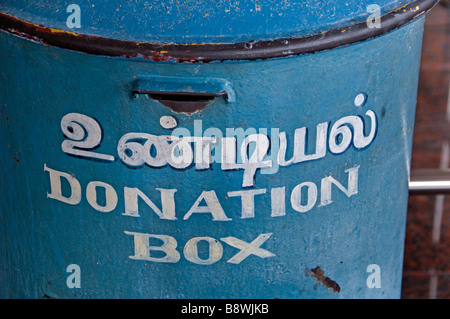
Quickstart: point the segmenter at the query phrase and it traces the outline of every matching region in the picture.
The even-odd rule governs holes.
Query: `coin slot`
[[[170,92],[150,91],[146,91],[138,90],[132,92],[134,98],[138,94],[144,94],[176,112],[181,113],[193,113],[201,110],[209,104],[214,98],[218,97],[222,97],[227,98],[227,93],[224,91],[217,93],[209,93],[187,92]]]

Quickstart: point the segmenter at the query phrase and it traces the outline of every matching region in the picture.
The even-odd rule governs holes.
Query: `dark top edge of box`
[[[355,43],[383,35],[408,23],[422,16],[437,4],[438,0],[416,0],[381,16],[378,21],[365,21],[347,27],[331,30],[306,37],[276,39],[268,41],[254,41],[234,43],[211,43],[189,44],[154,43],[130,41],[76,33],[38,25],[25,21],[4,13],[0,13],[0,29],[24,38],[50,46],[96,55],[100,55],[113,57],[138,58],[154,61],[204,63],[219,61],[260,60],[298,55],[317,52]]]

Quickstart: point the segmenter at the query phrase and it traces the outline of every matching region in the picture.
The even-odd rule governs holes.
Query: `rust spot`
[[[321,283],[330,290],[335,293],[339,293],[340,291],[340,286],[334,281],[328,277],[324,276],[324,271],[319,267],[321,266],[317,266],[316,268],[310,270],[312,275],[317,281]]]

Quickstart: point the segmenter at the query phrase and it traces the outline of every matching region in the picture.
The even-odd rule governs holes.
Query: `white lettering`
[[[161,192],[161,201],[162,211],[141,191],[137,188],[133,188],[125,187],[124,190],[125,207],[125,211],[122,215],[134,217],[140,217],[139,213],[138,202],[139,198],[143,199],[146,204],[162,219],[172,220],[176,220],[175,213],[175,206],[174,193],[178,190],[174,189],[167,189],[155,188]]]
[[[156,235],[141,233],[125,231],[125,234],[134,236],[134,255],[129,257],[130,259],[169,263],[174,263],[178,262],[180,258],[180,253],[176,250],[177,244],[176,239],[170,236],[164,235]],[[149,239],[151,238],[155,238],[163,242],[161,246],[150,246]],[[160,251],[166,254],[162,257],[155,257],[151,256],[151,251]]]
[[[193,263],[203,265],[210,265],[216,262],[222,258],[223,248],[221,244],[216,239],[209,237],[196,237],[189,240],[186,244],[184,248],[184,255],[187,260]],[[198,255],[198,244],[200,241],[204,241],[208,243],[209,247],[209,255],[207,259],[201,259]]]
[[[332,183],[336,186],[349,197],[358,193],[358,174],[359,166],[355,166],[355,167],[345,170],[346,173],[348,173],[348,185],[347,189],[340,183],[337,180],[330,176],[323,178],[321,182],[321,202],[320,206],[324,206],[328,205],[332,202],[331,195]]]
[[[88,184],[86,190],[86,197],[89,204],[95,209],[101,212],[110,212],[115,209],[118,201],[117,195],[113,187],[109,184],[98,181],[93,181]],[[105,189],[105,196],[106,202],[104,206],[99,205],[97,201],[97,187],[101,187]]]
[[[276,255],[264,249],[259,247],[272,236],[272,233],[268,233],[266,234],[261,234],[254,240],[250,244],[244,241],[231,236],[225,238],[221,238],[221,240],[233,247],[240,249],[238,253],[227,261],[228,263],[239,264],[245,259],[252,254],[262,258],[274,257]]]
[[[227,221],[232,220],[226,216],[224,211],[216,195],[215,191],[203,191],[196,201],[190,209],[186,214],[183,219],[185,220],[189,218],[193,213],[210,213],[213,217],[213,221]],[[199,206],[202,200],[204,200],[207,206]]]
[[[81,187],[79,181],[73,176],[71,174],[65,173],[55,170],[48,168],[44,163],[44,170],[49,172],[51,192],[47,193],[47,197],[58,200],[65,203],[72,205],[76,205],[80,203],[81,199]],[[61,178],[63,178],[69,183],[71,191],[71,195],[68,197],[62,194],[61,182]]]
[[[323,177],[320,183],[320,192],[315,182],[305,181],[295,186],[290,193],[290,203],[293,210],[303,213],[310,211],[317,204],[319,191],[320,193],[320,203],[318,207],[326,206],[332,203],[332,193],[333,185],[348,197],[358,194],[358,177],[359,165],[343,171],[348,174],[346,187],[332,176]],[[169,220],[177,220],[176,214],[175,197],[176,189],[169,189],[155,188],[160,194],[161,206],[159,207],[145,194],[139,188],[124,187],[124,211],[123,216],[136,217],[141,217],[139,208],[139,200],[143,201],[160,219]],[[51,193],[47,193],[48,198],[54,199],[72,205],[76,205],[80,203],[82,195],[81,185],[73,175],[51,169],[44,165],[44,171],[49,172]],[[100,181],[92,181],[87,184],[86,191],[86,197],[89,204],[99,212],[112,212],[116,207],[118,202],[117,193],[111,185]],[[184,216],[183,220],[189,219],[192,215],[198,213],[209,213],[213,221],[229,221],[233,219],[228,217],[214,189],[207,191],[202,191],[200,195]],[[240,197],[241,206],[240,215],[241,220],[255,218],[255,196],[266,194],[269,190],[265,189],[248,189],[227,192],[225,198]],[[281,217],[286,215],[286,186],[270,188],[271,217]],[[99,189],[103,189],[103,199],[99,199]],[[65,180],[67,186],[65,190],[61,184]]]
[[[277,187],[279,188],[275,188],[271,189],[271,217],[275,217],[284,216],[286,215],[285,194],[285,187]]]
[[[88,151],[99,146],[102,138],[102,131],[98,122],[94,119],[85,115],[77,113],[69,113],[63,117],[60,124],[62,132],[68,139],[64,140],[61,145],[63,152],[71,155],[107,161],[113,161],[115,160],[114,156]]]
[[[317,187],[314,183],[310,182],[305,182],[296,186],[293,190],[291,194],[291,204],[293,209],[299,212],[303,213],[309,211],[315,204],[317,200]],[[306,205],[302,205],[302,190],[303,186],[307,188],[307,201]]]
[[[249,218],[254,218],[255,216],[254,207],[255,209],[254,201],[254,197],[255,195],[264,194],[266,193],[266,189],[258,189],[256,190],[247,190],[228,192],[228,196],[231,197],[241,197],[241,217],[242,219]]]
[[[317,160],[325,157],[328,149],[331,154],[340,154],[344,152],[352,145],[357,149],[363,149],[372,143],[377,131],[377,120],[376,115],[371,109],[364,114],[370,118],[370,130],[367,129],[363,116],[354,115],[342,117],[335,122],[328,133],[329,122],[318,123],[315,128],[315,138],[308,137],[309,128],[305,127],[295,129],[293,143],[293,154],[290,159],[286,159],[288,144],[286,133],[272,127],[270,140],[266,128],[260,128],[258,134],[254,128],[243,129],[239,128],[226,128],[227,136],[223,137],[222,132],[216,128],[209,128],[203,133],[201,120],[194,120],[194,136],[190,136],[190,131],[186,128],[177,128],[173,130],[172,135],[155,135],[144,133],[126,133],[120,139],[117,146],[117,152],[120,159],[125,165],[132,167],[140,167],[144,165],[151,167],[163,167],[168,164],[173,168],[181,170],[188,169],[194,161],[196,170],[202,170],[211,169],[212,162],[221,162],[221,170],[243,170],[242,187],[251,187],[255,185],[256,174],[259,169],[262,174],[273,174],[277,172],[280,165],[284,167],[303,162]],[[79,113],[69,113],[61,119],[61,128],[67,139],[63,141],[62,146],[63,151],[71,155],[106,161],[114,161],[115,157],[91,151],[99,146],[102,138],[102,131],[100,125],[95,119]],[[365,92],[357,95],[354,102],[359,108],[366,103],[367,97]],[[176,120],[170,118],[163,121],[169,121],[168,126],[176,126]],[[316,145],[313,152],[307,145]]]
[[[298,163],[306,161],[315,160],[326,156],[326,146],[328,123],[321,123],[317,125],[316,132],[316,150],[314,154],[306,155],[306,148],[307,130],[305,127],[301,128],[295,130],[294,135],[294,153],[292,158],[288,161],[285,160],[287,146],[286,133],[281,131],[279,138],[280,138],[280,149],[278,155],[278,163],[282,166],[286,166],[290,165],[294,163]]]

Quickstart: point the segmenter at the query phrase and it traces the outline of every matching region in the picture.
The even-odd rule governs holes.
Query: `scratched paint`
[[[149,1],[143,2],[129,1],[125,2],[117,0],[109,1],[107,5],[101,0],[92,0],[87,3],[79,3],[84,27],[76,31],[80,33],[111,37],[114,33],[114,38],[134,41],[138,43],[146,42],[161,43],[231,43],[264,40],[270,40],[281,37],[286,38],[307,36],[337,28],[344,27],[367,20],[369,15],[365,7],[374,3],[370,0],[358,1],[354,0],[348,1],[330,0],[324,5],[319,1],[284,1],[277,3],[270,0],[250,1],[217,1],[213,7],[193,0],[185,1],[180,5],[174,1]],[[66,8],[69,3],[60,0],[52,1],[52,5],[43,5],[23,0],[4,0],[0,6],[1,11],[38,25],[45,25],[55,30],[73,32],[65,23],[67,18]],[[384,12],[399,11],[412,1],[409,0],[377,1]],[[416,10],[416,6],[404,10]]]
[[[155,13],[146,18],[131,21],[131,27],[125,29],[123,25],[119,25],[119,30],[135,30],[141,21],[152,21],[152,25],[137,32],[133,32],[126,38],[119,36],[120,32],[116,30],[111,38],[112,25],[107,35],[96,31],[105,27],[105,20],[101,21],[101,28],[93,26],[98,17],[103,15],[90,16],[96,4],[87,9],[87,20],[92,29],[87,31],[77,27],[81,33],[76,33],[59,28],[44,26],[44,23],[36,23],[41,17],[35,13],[45,14],[45,6],[33,8],[31,16],[22,8],[18,12],[14,9],[16,4],[0,9],[5,11],[0,13],[0,29],[39,43],[92,54],[119,57],[127,59],[177,63],[208,63],[218,61],[249,60],[258,60],[312,53],[355,43],[387,33],[414,19],[421,17],[436,4],[438,0],[415,0],[405,4],[399,0],[394,10],[389,10],[394,3],[377,6],[376,23],[371,23],[374,15],[370,9],[372,4],[365,6],[358,2],[355,6],[347,2],[339,4],[345,7],[335,8],[332,18],[328,17],[319,23],[318,28],[314,29],[314,23],[321,20],[309,12],[305,17],[305,29],[295,30],[290,33],[280,32],[274,34],[270,33],[282,24],[274,25],[261,36],[254,30],[248,30],[244,35],[238,36],[237,31],[230,26],[233,41],[217,42],[228,36],[223,34],[211,36],[212,28],[206,34],[202,24],[201,39],[191,42],[196,36],[186,34],[199,26],[196,24],[187,26],[183,24],[183,32],[176,30],[174,34],[161,38],[161,32],[151,35],[148,29],[154,26],[160,27],[168,21],[166,13]],[[331,22],[348,9],[357,9],[358,19],[354,15],[350,21],[343,19],[337,23]],[[288,26],[284,25],[285,32],[298,22],[299,13],[296,12]],[[242,26],[251,19],[232,20],[233,25]],[[315,7],[314,12],[320,12],[320,5],[306,5],[307,11]],[[152,39],[134,41],[133,39],[144,34]],[[290,15],[280,13],[284,22],[289,21]],[[268,21],[274,22],[272,13],[269,20],[264,21],[263,25],[272,26]],[[216,18],[213,26],[224,26]],[[249,26],[261,26],[260,21],[256,21]],[[347,18],[357,13],[349,11]],[[161,20],[155,21],[155,17],[165,17]],[[365,14],[359,11],[366,8]],[[177,16],[175,20],[184,20]],[[163,29],[174,31],[170,27]],[[50,7],[55,10],[55,3]],[[266,18],[260,15],[257,19]],[[237,19],[233,13],[232,19]],[[145,10],[140,13],[145,15]],[[116,20],[122,20],[122,16]]]

